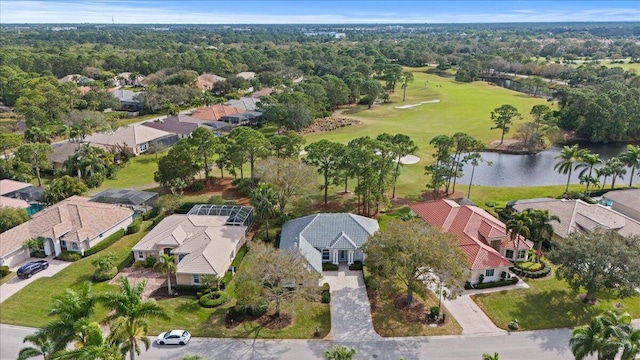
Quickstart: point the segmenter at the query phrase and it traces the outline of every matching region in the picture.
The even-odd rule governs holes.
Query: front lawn
[[[521,330],[530,330],[547,329],[578,326],[588,323],[592,317],[611,309],[630,313],[633,318],[640,318],[640,295],[623,299],[618,299],[614,291],[607,290],[599,292],[597,304],[592,306],[582,304],[578,298],[578,296],[587,292],[583,290],[579,292],[570,289],[565,281],[557,279],[552,275],[542,279],[525,279],[530,288],[526,289],[503,291],[491,293],[474,295],[472,297],[498,327],[506,329],[509,322],[514,319],[518,320]]]
[[[156,154],[143,154],[130,159],[129,163],[122,168],[118,170],[116,179],[106,179],[99,188],[91,190],[91,194],[96,194],[110,188],[131,188],[141,190],[157,187],[158,185],[153,178],[154,177],[154,173],[157,169]],[[164,156],[164,152],[158,155],[158,158]]]

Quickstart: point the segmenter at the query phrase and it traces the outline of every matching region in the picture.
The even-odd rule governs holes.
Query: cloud
[[[119,24],[149,23],[154,24],[284,24],[307,23],[319,24],[370,23],[484,23],[507,22],[552,22],[575,21],[637,21],[640,17],[640,8],[622,8],[582,9],[576,8],[582,3],[574,3],[567,9],[549,9],[545,5],[537,9],[503,9],[487,6],[484,11],[474,12],[467,10],[456,12],[426,7],[415,7],[412,13],[391,12],[387,9],[376,11],[380,3],[374,1],[367,3],[366,13],[358,3],[345,1],[353,6],[334,7],[336,9],[314,8],[310,1],[301,13],[292,14],[289,6],[273,6],[271,12],[251,6],[261,2],[202,2],[203,6],[198,6],[198,2],[159,1],[155,2],[143,1],[97,1],[31,1],[1,0],[0,5],[0,23],[111,23],[112,18]]]

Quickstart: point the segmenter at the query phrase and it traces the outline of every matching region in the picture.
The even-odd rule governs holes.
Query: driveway
[[[331,300],[330,304],[332,329],[329,335],[329,339],[337,341],[352,341],[356,340],[363,341],[379,340],[382,338],[374,331],[371,315],[371,310],[370,305],[361,271],[350,271],[346,265],[341,265],[339,271],[327,271],[323,272],[323,282],[329,283],[331,292]]]
[[[50,277],[54,275],[71,264],[72,263],[53,259],[52,255],[45,259],[49,261],[49,268],[37,273],[28,279],[21,279],[16,276],[3,285],[0,285],[0,304],[23,288],[37,279],[45,277]],[[14,272],[21,266],[31,261],[38,260],[36,259],[32,258],[10,270]]]

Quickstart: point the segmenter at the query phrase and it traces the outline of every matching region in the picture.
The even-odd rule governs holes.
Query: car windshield
[[[188,334],[189,333],[185,330],[182,334],[183,337],[186,337]]]

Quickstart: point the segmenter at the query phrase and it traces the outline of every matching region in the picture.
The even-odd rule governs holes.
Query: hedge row
[[[363,266],[362,262],[360,261],[354,261],[350,266],[349,264],[349,269],[352,270],[362,270]]]
[[[476,284],[473,287],[476,289],[482,289],[498,287],[516,284],[520,280],[516,277],[512,277],[511,279],[504,280],[492,282]]]
[[[155,207],[150,210],[142,214],[142,220],[145,221],[155,218],[159,213],[159,208],[157,207]]]
[[[121,229],[116,232],[100,242],[86,251],[85,250],[84,257],[92,255],[100,251],[105,249],[123,237],[125,233],[125,229]]]
[[[322,266],[322,270],[325,271],[337,271],[339,268],[340,267],[336,264],[330,263],[323,263]]]
[[[330,303],[331,299],[330,287],[329,283],[323,283],[322,287],[320,288],[321,300],[322,303]]]
[[[218,292],[209,293],[204,295],[199,298],[199,304],[203,307],[207,308],[211,308],[219,306],[227,302],[230,298],[229,294],[223,291],[216,291]],[[212,294],[218,297],[214,298],[210,298]]]
[[[82,258],[82,254],[80,252],[70,251],[62,251],[56,258],[59,260],[70,262],[74,262]]]
[[[551,271],[551,267],[547,266],[541,270],[535,272],[521,269],[516,267],[511,268],[511,272],[512,270],[516,275],[524,277],[531,278],[535,279],[544,277],[548,275]]]
[[[239,250],[231,264],[232,267],[237,270],[240,264],[244,258],[248,250],[247,246],[245,243]],[[233,273],[231,271],[227,271],[223,277],[222,281],[223,281],[225,289],[227,287],[228,287],[233,277]]]

